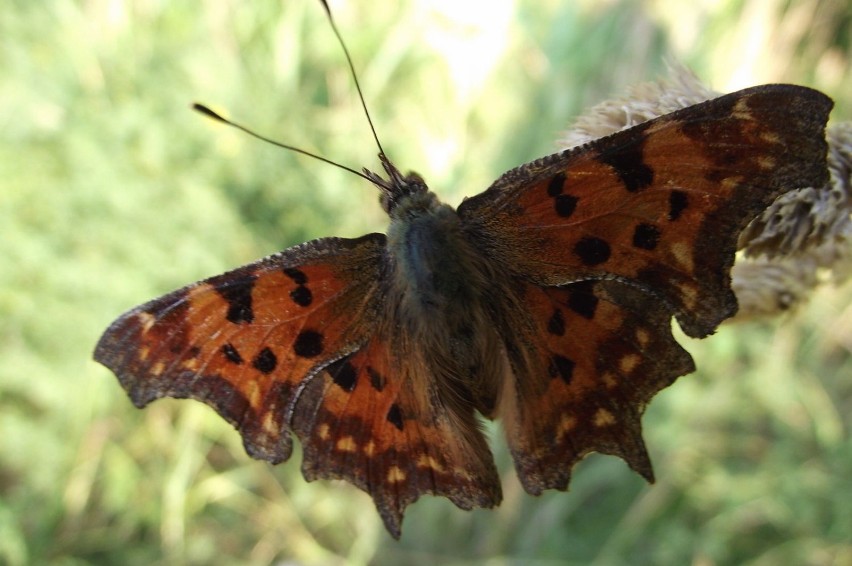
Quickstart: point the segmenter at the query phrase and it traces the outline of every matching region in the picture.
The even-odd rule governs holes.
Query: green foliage
[[[97,337],[121,311],[176,287],[313,237],[380,231],[384,221],[373,188],[339,170],[293,155],[212,123],[186,109],[196,97],[264,133],[351,165],[376,167],[375,151],[340,50],[315,0],[197,3],[12,1],[0,14],[0,355],[0,564],[433,563],[630,564],[839,564],[852,562],[852,379],[850,291],[825,289],[803,310],[773,323],[727,327],[707,341],[689,343],[700,369],[654,399],[645,418],[646,435],[659,479],[649,488],[612,457],[591,456],[577,468],[571,492],[527,497],[514,477],[497,425],[489,428],[504,477],[505,501],[498,510],[464,513],[443,500],[426,498],[410,508],[399,544],[385,534],[367,496],[337,482],[304,483],[298,471],[299,454],[278,468],[248,459],[237,435],[208,408],[193,402],[161,401],[137,412],[108,371],[89,360]],[[655,2],[656,11],[635,2],[498,2],[466,24],[455,23],[426,2],[335,2],[337,25],[348,40],[381,140],[396,163],[417,169],[451,203],[481,190],[503,170],[551,151],[552,141],[582,107],[658,73],[663,55],[677,50],[718,86],[728,78],[713,46],[736,53],[735,40],[749,37],[747,3],[729,2],[703,13],[709,34],[675,48],[677,2]],[[805,82],[839,98],[839,115],[850,118],[849,33],[828,17],[810,33],[794,34],[800,13],[796,3],[770,2],[776,9],[768,25],[794,30],[788,71],[772,78]],[[488,72],[457,72],[466,47],[487,36],[474,60]],[[844,1],[804,2],[816,13],[837,14]],[[439,57],[449,38],[457,42],[446,59]]]

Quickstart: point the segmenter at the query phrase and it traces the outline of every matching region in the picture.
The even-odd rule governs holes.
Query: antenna
[[[192,109],[210,118],[240,130],[256,138],[282,148],[316,159],[354,174],[370,182],[375,182],[375,180],[361,172],[321,156],[297,147],[279,142],[259,134],[238,123],[229,120],[223,117],[204,105],[199,103],[193,103]]]
[[[331,27],[344,53],[363,109],[379,151],[383,164],[386,160],[384,150],[380,142],[366,104],[360,84],[349,52],[333,19],[330,8],[326,0],[320,0],[326,12]]]
[[[192,104],[192,109],[210,118],[240,130],[258,139],[279,147],[313,158],[354,174],[376,185],[386,192],[393,192],[395,187],[406,185],[406,180],[395,166],[388,159],[380,142],[370,114],[348,49],[334,21],[327,0],[320,0],[326,12],[331,27],[344,54],[363,109],[375,142],[379,151],[379,158],[385,170],[390,177],[390,181],[386,181],[379,176],[367,169],[359,171],[298,147],[279,142],[259,134],[244,126],[223,117],[206,106],[197,102]]]

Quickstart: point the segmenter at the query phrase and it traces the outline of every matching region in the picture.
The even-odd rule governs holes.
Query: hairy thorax
[[[460,220],[453,208],[440,202],[432,192],[424,192],[406,196],[393,211],[388,232],[388,246],[394,271],[391,293],[399,295],[397,319],[397,323],[404,326],[413,338],[402,350],[423,359],[424,369],[446,384],[450,393],[445,400],[451,405],[459,401],[471,403],[484,415],[491,416],[496,402],[497,388],[504,365],[501,344],[487,305],[489,290],[494,288],[494,274],[485,260],[474,249],[462,230]]]

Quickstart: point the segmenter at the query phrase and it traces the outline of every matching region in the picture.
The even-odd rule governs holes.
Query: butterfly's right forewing
[[[736,311],[737,302],[729,283],[739,231],[782,192],[809,186],[820,186],[827,181],[825,127],[832,100],[815,90],[789,85],[764,85],[728,95],[655,119],[578,148],[529,163],[505,174],[486,191],[462,203],[458,211],[470,239],[504,280],[516,282],[511,293],[495,292],[493,308],[513,371],[504,384],[500,407],[518,473],[526,489],[534,494],[548,488],[566,489],[573,464],[590,451],[619,455],[648,480],[654,478],[641,435],[640,418],[648,402],[657,392],[694,368],[691,358],[671,336],[673,316],[688,335],[703,338]]]
[[[740,231],[782,192],[809,186],[820,186],[827,181],[825,125],[833,102],[819,91],[792,85],[764,85],[729,94],[661,117],[571,150],[532,162],[506,173],[486,191],[462,203],[458,211],[479,249],[507,271],[547,287],[587,279],[619,279],[656,296],[672,310],[687,335],[703,338],[737,310],[729,275]]]

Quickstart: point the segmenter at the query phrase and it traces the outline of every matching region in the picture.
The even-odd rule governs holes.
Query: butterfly
[[[672,337],[672,317],[690,337],[706,337],[738,309],[729,281],[739,232],[783,191],[827,182],[825,125],[833,102],[822,93],[805,87],[778,84],[753,87],[688,107],[583,145],[514,168],[455,209],[439,201],[420,176],[402,173],[381,151],[379,157],[385,176],[365,170],[389,219],[388,231],[353,239],[323,238],[298,245],[231,271],[181,288],[126,312],[108,327],[95,348],[94,359],[112,370],[137,407],[162,397],[191,398],[207,403],[240,432],[248,455],[277,464],[290,458],[294,434],[302,444],[304,479],[344,479],[371,495],[388,531],[398,539],[405,508],[425,493],[447,498],[460,508],[493,507],[501,501],[500,479],[480,423],[500,417],[520,481],[528,493],[567,489],[573,466],[591,451],[617,456],[651,483],[654,478],[639,419],[654,394],[696,368],[691,357]]]

